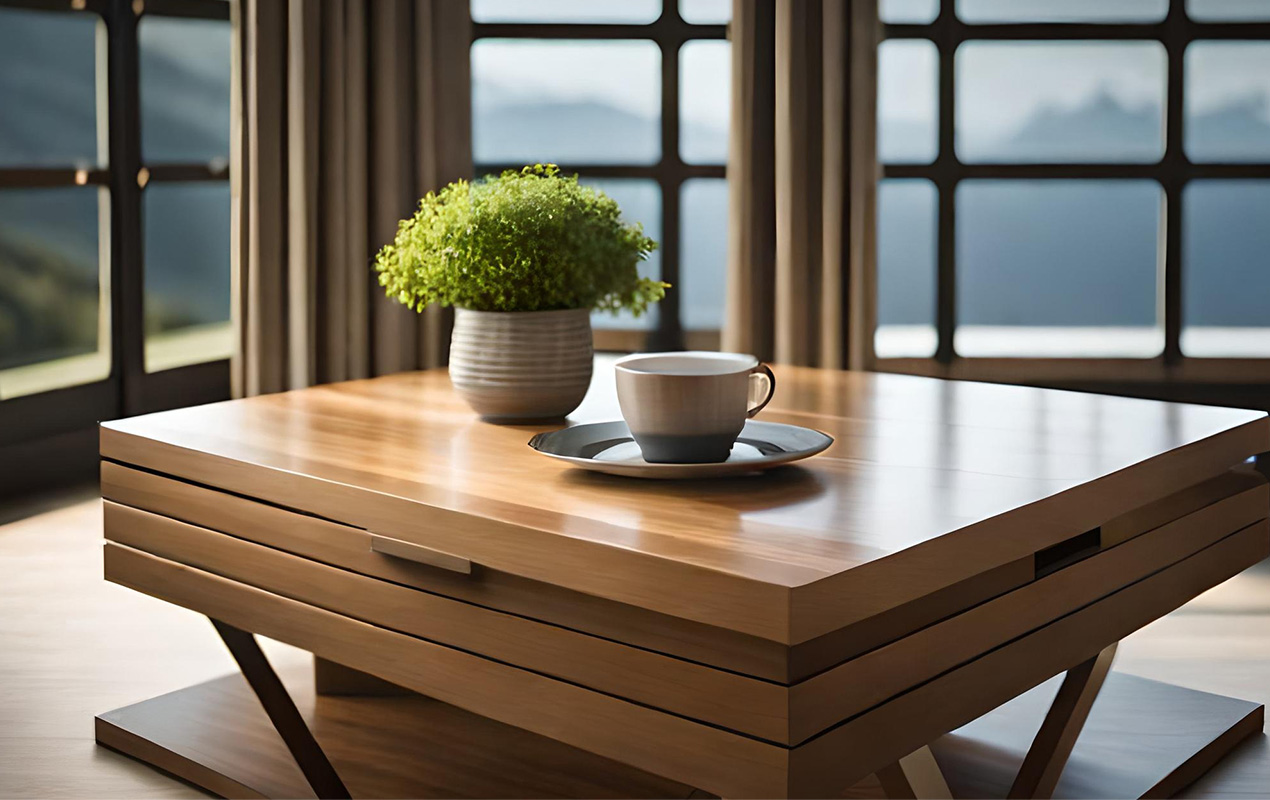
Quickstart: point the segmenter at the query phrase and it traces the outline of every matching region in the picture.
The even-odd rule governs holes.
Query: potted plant
[[[629,310],[638,315],[664,296],[666,284],[638,276],[637,265],[656,247],[639,226],[622,222],[618,204],[606,195],[559,173],[557,166],[540,164],[471,182],[459,180],[423,198],[414,216],[401,222],[395,240],[380,251],[374,264],[386,294],[418,312],[433,303],[457,308],[450,352],[450,376],[456,390],[480,416],[497,422],[562,417],[576,408],[588,389],[592,367],[591,310]]]

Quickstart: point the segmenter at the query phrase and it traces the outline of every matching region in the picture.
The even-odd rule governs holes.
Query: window
[[[1270,36],[1265,13],[1249,17],[1251,4],[1207,0],[881,0],[883,39],[878,52],[878,156],[883,165],[878,192],[878,296],[874,348],[878,367],[947,375],[1046,381],[1098,376],[1117,381],[1246,380],[1252,370],[1264,378],[1270,350]]]
[[[228,396],[230,241],[229,221],[230,45],[229,3],[219,0],[0,0],[0,323],[0,445],[79,428],[110,417]]]
[[[725,170],[729,108],[730,53],[726,35],[731,3],[706,0],[633,0],[621,3],[599,3],[586,0],[553,0],[529,4],[512,0],[473,0],[474,40],[472,47],[473,156],[478,176],[537,162],[553,162],[618,200],[627,219],[640,222],[660,247],[641,268],[643,274],[672,283],[665,300],[643,317],[594,315],[597,348],[622,350],[716,347],[721,324],[727,217]]]

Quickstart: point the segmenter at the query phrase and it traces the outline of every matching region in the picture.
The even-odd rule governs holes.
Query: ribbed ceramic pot
[[[449,371],[454,390],[482,417],[491,421],[506,422],[563,417],[575,409],[585,396],[592,376],[593,343],[589,309],[580,309],[534,312],[489,312],[457,308],[452,336]]]

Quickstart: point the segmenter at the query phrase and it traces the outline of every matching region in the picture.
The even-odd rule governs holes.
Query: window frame
[[[110,229],[99,231],[99,247],[109,247],[110,370],[106,379],[0,400],[0,448],[69,434],[89,428],[102,420],[225,399],[230,395],[228,358],[146,373],[144,355],[144,259],[142,197],[146,187],[157,183],[209,181],[229,183],[229,161],[149,164],[142,159],[138,27],[144,16],[230,21],[230,3],[219,0],[0,0],[0,7],[66,14],[93,14],[105,27],[98,37],[97,85],[99,114],[103,108],[107,119],[97,121],[98,130],[107,130],[105,165],[86,169],[72,165],[48,167],[0,166],[0,189],[90,186],[109,191]]]
[[[700,164],[684,162],[680,152],[680,51],[683,45],[692,40],[728,40],[729,25],[689,23],[682,18],[677,0],[664,0],[659,18],[649,23],[472,22],[472,45],[482,39],[637,40],[654,42],[661,54],[661,158],[651,165],[559,163],[562,172],[585,178],[632,178],[656,181],[662,194],[660,252],[662,280],[678,286],[681,262],[681,192],[685,181],[695,178],[726,178],[726,164]],[[671,290],[659,304],[658,326],[651,329],[595,329],[595,349],[619,351],[697,349],[718,349],[721,333],[716,330],[683,330],[679,293]],[[521,169],[522,163],[474,162],[474,175],[496,174],[506,169]]]
[[[1270,380],[1270,358],[1226,358],[1186,356],[1180,346],[1183,317],[1183,190],[1196,179],[1270,180],[1270,162],[1193,163],[1185,153],[1184,59],[1188,45],[1201,40],[1270,41],[1270,22],[1200,22],[1186,15],[1185,0],[1170,0],[1165,18],[1154,23],[967,23],[956,17],[956,0],[943,0],[937,17],[929,24],[879,23],[879,41],[905,39],[931,40],[937,51],[937,158],[929,164],[879,163],[879,178],[918,178],[930,180],[937,189],[936,310],[937,352],[931,357],[877,358],[872,332],[869,337],[870,367],[880,370],[942,377],[1041,384],[1209,402],[1270,402],[1270,392],[1259,386]],[[956,188],[962,180],[987,179],[1150,179],[1159,183],[1163,192],[1161,298],[1164,344],[1162,355],[1153,358],[1035,357],[963,357],[955,352],[953,341],[956,324]],[[1161,43],[1167,57],[1164,114],[1164,154],[1157,163],[963,163],[955,151],[956,91],[955,59],[958,46],[969,41],[1047,41],[1149,41]]]

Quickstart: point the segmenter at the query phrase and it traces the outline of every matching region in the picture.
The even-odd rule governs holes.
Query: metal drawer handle
[[[414,543],[371,533],[370,538],[370,550],[374,552],[463,574],[471,574],[472,562],[468,559]]]

